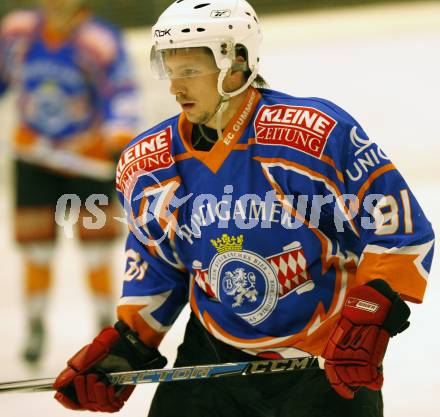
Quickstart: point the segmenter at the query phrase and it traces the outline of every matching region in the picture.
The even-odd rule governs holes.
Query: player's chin
[[[195,124],[203,124],[204,122],[203,117],[198,113],[191,111],[189,112],[185,112],[185,115],[188,120],[192,123]]]
[[[198,118],[196,117],[192,113],[184,111],[185,116],[188,121],[194,124],[198,124]]]
[[[209,122],[213,116],[209,113],[203,110],[201,111],[195,106],[191,107],[193,108],[187,109],[182,109],[186,116],[187,120],[194,124],[205,124]]]

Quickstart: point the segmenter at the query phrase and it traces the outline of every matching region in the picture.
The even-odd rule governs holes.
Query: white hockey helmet
[[[248,86],[258,74],[259,48],[262,38],[259,20],[254,10],[246,0],[176,0],[162,13],[157,22],[152,28],[153,45],[150,58],[152,70],[156,77],[160,79],[169,78],[163,60],[162,52],[168,49],[206,47],[212,51],[217,67],[222,73],[219,78],[222,82],[226,72],[234,65],[236,46],[241,45],[246,48],[247,66],[251,73]],[[220,93],[224,93],[220,86]]]

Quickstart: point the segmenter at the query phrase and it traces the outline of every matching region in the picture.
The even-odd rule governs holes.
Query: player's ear
[[[228,72],[225,78],[225,91],[232,91],[237,89],[241,87],[245,82],[245,76],[244,74],[248,69],[247,63],[244,57],[238,55],[235,60],[231,68]]]
[[[242,73],[248,70],[248,66],[246,60],[243,56],[237,55],[230,71],[232,75],[233,74],[237,72],[242,72]]]

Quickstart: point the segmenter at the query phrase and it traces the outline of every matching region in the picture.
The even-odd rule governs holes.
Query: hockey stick
[[[106,375],[109,382],[115,385],[135,385],[145,383],[170,382],[179,381],[197,380],[233,376],[240,376],[275,373],[312,369],[322,369],[324,360],[318,356],[311,356],[297,358],[266,360],[243,362],[218,364],[158,369],[121,372],[110,373]],[[34,392],[51,391],[55,378],[47,378],[43,379],[35,379],[0,383],[0,393],[13,392]]]

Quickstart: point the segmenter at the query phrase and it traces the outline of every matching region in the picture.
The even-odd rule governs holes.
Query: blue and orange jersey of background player
[[[333,103],[317,98],[298,98],[270,90],[251,88],[242,106],[223,132],[223,138],[208,152],[195,151],[191,144],[192,125],[183,114],[167,120],[137,137],[127,146],[120,159],[117,171],[117,187],[129,220],[130,230],[127,242],[127,266],[122,295],[118,307],[118,315],[140,334],[146,343],[158,345],[182,308],[189,301],[192,310],[207,330],[222,341],[252,354],[273,357],[289,357],[307,353],[321,354],[349,289],[376,278],[384,279],[406,300],[419,303],[423,300],[433,253],[433,231],[421,208],[395,166],[352,117]]]
[[[119,150],[133,137],[136,127],[138,111],[135,82],[119,31],[107,23],[92,16],[86,11],[81,11],[77,24],[67,34],[61,35],[49,30],[43,14],[35,10],[21,10],[12,12],[3,19],[0,31],[0,93],[4,93],[10,86],[16,86],[19,94],[17,108],[19,124],[15,137],[15,143],[20,153],[30,149],[40,140],[51,146],[96,159],[106,159]]]

